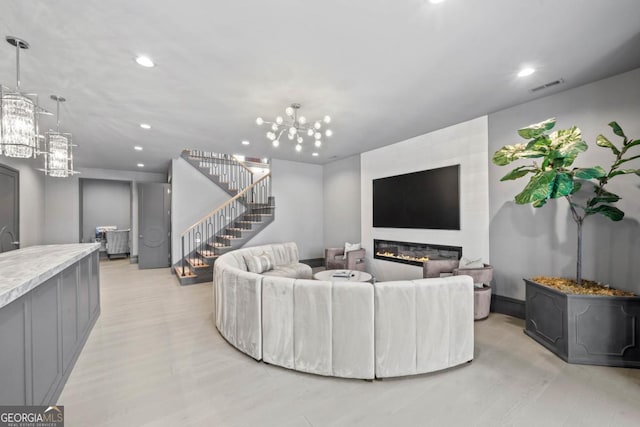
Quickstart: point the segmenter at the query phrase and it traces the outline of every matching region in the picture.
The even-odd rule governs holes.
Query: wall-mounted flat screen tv
[[[377,179],[373,180],[373,227],[460,230],[460,192],[459,188],[460,165],[454,165],[445,167]]]

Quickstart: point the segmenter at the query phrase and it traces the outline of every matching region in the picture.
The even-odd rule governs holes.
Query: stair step
[[[182,267],[175,267],[175,271],[178,276],[182,278],[190,278],[197,277],[197,275],[192,272],[191,271],[189,267],[185,267],[184,270],[184,274],[182,274],[183,270]]]
[[[241,237],[229,235],[218,235],[217,237],[227,240],[240,239]]]
[[[207,268],[211,266],[199,258],[191,258],[187,259],[187,261],[192,269],[198,269]]]
[[[234,227],[227,227],[226,230],[235,231],[245,231],[246,229]]]
[[[220,256],[213,251],[209,250],[204,249],[206,250],[201,250],[197,251],[200,255],[208,259],[214,259]]]
[[[220,242],[217,242],[213,243],[209,243],[209,246],[216,248],[221,248],[219,249],[227,248],[231,248],[231,246]]]

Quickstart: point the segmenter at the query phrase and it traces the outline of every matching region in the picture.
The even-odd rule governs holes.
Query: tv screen
[[[460,222],[459,175],[460,165],[445,167],[378,179],[373,180],[373,227],[460,230]]]

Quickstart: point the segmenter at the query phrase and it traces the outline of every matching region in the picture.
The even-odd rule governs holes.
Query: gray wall
[[[38,160],[28,159],[16,159],[4,157],[0,157],[0,163],[19,170],[19,179],[20,191],[19,200],[20,240],[22,248],[35,245],[39,245],[44,242],[45,228],[45,178],[44,173],[36,170],[35,168],[43,165],[38,165]]]
[[[172,265],[178,262],[181,257],[181,234],[188,228],[232,197],[230,196],[195,168],[182,158],[172,159],[172,180],[171,184],[172,192],[171,207],[172,213],[171,218],[172,240]]]
[[[360,155],[356,155],[327,164],[323,168],[323,192],[324,196],[323,211],[323,243],[324,247],[343,247],[345,242],[360,242],[361,215],[360,196]]]
[[[55,178],[47,177],[45,181],[45,207],[46,205],[44,243],[48,244],[63,243],[79,243],[79,216],[80,210],[79,175],[69,178]],[[99,169],[87,169],[79,169],[83,178],[88,178],[108,180],[129,181],[132,189],[131,198],[131,232],[132,240],[131,255],[135,257],[138,253],[138,239],[137,197],[136,182],[166,182],[166,174]]]
[[[121,181],[86,179],[82,179],[82,228],[83,232],[81,238],[82,242],[91,242],[95,237],[95,227],[100,226],[112,225],[118,227],[118,229],[130,229],[131,221],[131,182]]]
[[[615,119],[631,138],[640,139],[640,68],[630,72],[494,113],[489,116],[490,251],[495,273],[495,292],[501,295],[524,300],[524,288],[522,278],[537,275],[553,275],[575,277],[576,227],[569,214],[565,199],[551,201],[540,209],[515,204],[512,199],[526,184],[525,180],[498,182],[509,171],[510,167],[497,167],[491,163],[491,155],[503,145],[523,142],[515,130],[554,116],[558,119],[556,130],[576,125],[582,129],[584,139],[589,145],[589,150],[577,159],[575,166],[599,165],[608,168],[613,157],[609,150],[596,146],[595,139],[600,132],[618,144],[619,140],[606,124]],[[640,179],[634,175],[616,178],[608,188],[624,198],[617,205],[627,214],[622,222],[614,223],[603,217],[589,217],[583,228],[583,277],[600,281],[621,289],[640,293],[640,199]],[[640,168],[640,159],[629,163],[627,167]]]
[[[324,257],[323,231],[323,166],[282,160],[272,159],[272,182],[276,205],[275,220],[247,244],[253,246],[270,243],[292,241],[298,245],[301,260]]]

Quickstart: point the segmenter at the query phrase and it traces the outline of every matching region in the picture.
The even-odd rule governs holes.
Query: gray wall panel
[[[63,360],[63,371],[66,371],[68,366],[75,351],[75,348],[78,337],[77,322],[78,311],[77,300],[77,264],[68,268],[62,272],[62,338]]]
[[[131,229],[131,182],[107,180],[87,179],[82,179],[82,229],[83,233],[81,237],[81,242],[91,242],[95,237],[95,226],[114,225],[121,229]]]
[[[77,290],[78,294],[77,295],[78,308],[77,315],[78,335],[82,336],[89,324],[90,312],[89,296],[90,288],[90,257],[86,257],[80,261],[79,268],[80,277]]]
[[[27,391],[26,382],[27,370],[26,361],[27,357],[25,313],[25,298],[23,297],[4,307],[0,312],[0,405],[23,405],[27,403]]]
[[[33,385],[33,403],[37,405],[46,404],[48,398],[55,389],[62,375],[59,348],[59,310],[58,275],[38,287],[31,293],[32,323],[32,338],[31,343],[33,351],[32,359]]]

